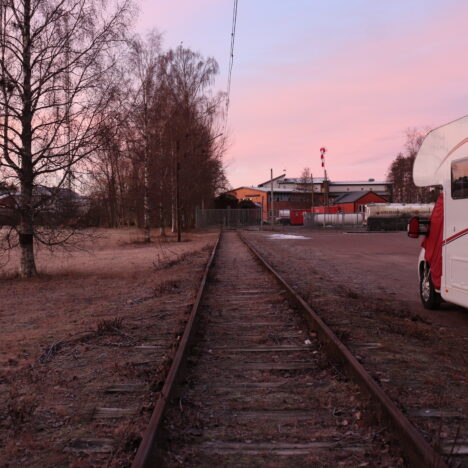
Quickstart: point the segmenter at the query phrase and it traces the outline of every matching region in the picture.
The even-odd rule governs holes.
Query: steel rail
[[[378,418],[389,422],[396,436],[402,444],[402,449],[409,459],[411,466],[423,468],[447,468],[446,462],[442,458],[422,436],[401,411],[338,338],[334,333],[312,309],[295,291],[255,247],[243,235],[239,233],[241,239],[264,266],[288,293],[290,297],[299,308],[308,324],[317,334],[331,355],[344,366],[350,376],[372,400],[377,405],[378,413]]]
[[[178,378],[184,365],[186,356],[192,339],[195,333],[198,316],[198,311],[200,303],[204,293],[207,280],[217,249],[221,236],[221,232],[213,248],[209,259],[205,268],[195,301],[193,305],[181,339],[164,384],[149,423],[132,464],[132,468],[143,468],[156,466],[156,443],[162,424],[164,413],[167,405],[175,391]]]

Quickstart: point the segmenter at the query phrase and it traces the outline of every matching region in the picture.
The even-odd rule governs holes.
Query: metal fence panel
[[[229,229],[233,229],[251,226],[260,226],[262,223],[261,208],[255,208],[251,209],[196,209],[196,228],[220,227]]]

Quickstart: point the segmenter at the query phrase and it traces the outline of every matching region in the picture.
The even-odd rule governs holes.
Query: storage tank
[[[426,204],[406,203],[374,203],[366,206],[364,224],[367,225],[367,230],[373,231],[388,230],[406,230],[407,224],[409,219],[414,216],[419,216],[423,218],[429,218],[434,207],[434,203]]]
[[[303,216],[304,216],[304,225],[313,227],[314,226],[349,226],[362,225],[364,218],[364,213],[325,213],[327,214],[319,213],[310,213],[306,212]]]
[[[398,217],[403,215],[410,216],[425,216],[429,217],[432,212],[435,203],[424,204],[387,203],[372,203],[365,206],[365,217],[366,221],[370,217]]]

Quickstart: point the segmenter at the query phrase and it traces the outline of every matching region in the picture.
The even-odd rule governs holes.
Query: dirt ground
[[[419,303],[416,265],[420,244],[406,237],[405,233],[351,234],[334,231],[314,231],[303,228],[287,228],[274,233],[268,231],[247,233],[250,240],[311,305],[408,416],[430,442],[446,454],[452,454],[457,464],[460,459],[454,454],[465,449],[468,438],[467,359],[468,311],[446,303],[440,311],[426,311]]]
[[[190,309],[210,251],[217,236],[216,232],[185,235],[184,242],[177,244],[172,237],[166,242],[142,243],[137,230],[100,230],[97,237],[87,241],[86,250],[51,254],[41,249],[38,254],[39,278],[28,280],[14,279],[15,258],[2,269],[0,280],[0,466],[125,466],[130,463],[150,416],[176,344]]]
[[[353,288],[360,294],[379,295],[405,302],[416,313],[436,326],[447,328],[463,337],[468,337],[468,310],[453,304],[443,303],[440,310],[432,311],[423,308],[419,296],[419,286],[417,272],[417,263],[422,241],[409,238],[405,233],[399,232],[377,233],[355,233],[339,231],[314,231],[300,227],[290,227],[272,234],[278,238],[270,238],[272,233],[264,232],[268,238],[275,241],[275,245],[280,245],[295,263],[299,260],[313,260],[316,267],[344,286]],[[283,235],[287,235],[307,237],[305,239],[285,239]],[[295,246],[301,246],[300,250],[296,252]]]

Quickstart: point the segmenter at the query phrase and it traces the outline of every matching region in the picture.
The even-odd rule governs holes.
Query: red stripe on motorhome
[[[464,236],[464,235],[468,234],[468,228],[452,236],[443,241],[443,245],[445,245],[455,240],[460,237]]]

